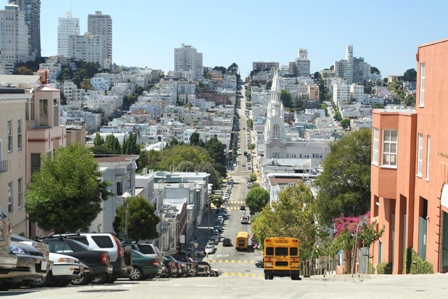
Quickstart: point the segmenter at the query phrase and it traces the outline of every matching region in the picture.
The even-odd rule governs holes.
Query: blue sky
[[[319,71],[332,65],[335,60],[344,59],[347,45],[354,44],[354,57],[364,57],[365,61],[378,68],[383,76],[403,74],[407,69],[416,67],[415,54],[419,45],[443,39],[448,37],[447,22],[448,1],[442,0],[374,0],[323,0],[319,1],[285,0],[270,1],[236,0],[219,1],[201,0],[174,0],[166,1],[140,0],[128,1],[106,0],[43,0],[41,6],[41,24],[42,56],[57,55],[57,26],[59,17],[65,17],[66,12],[71,10],[73,16],[80,19],[81,34],[87,31],[87,16],[98,10],[111,16],[113,21],[113,61],[119,65],[148,67],[165,71],[172,70],[174,50],[184,44],[191,45],[203,54],[204,66],[229,66],[234,62],[238,64],[243,78],[251,69],[253,61],[278,61],[282,66],[295,59],[299,48],[307,48],[312,72]]]

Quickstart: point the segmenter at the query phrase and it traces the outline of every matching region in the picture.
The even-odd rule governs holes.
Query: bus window
[[[275,250],[275,255],[280,256],[288,256],[288,248],[282,247],[276,247]]]
[[[298,248],[290,248],[290,255],[293,256],[298,256]]]
[[[274,252],[273,247],[268,247],[264,250],[266,250],[266,255],[274,255]]]

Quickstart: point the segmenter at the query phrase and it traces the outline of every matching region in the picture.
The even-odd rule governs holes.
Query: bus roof
[[[237,237],[242,237],[247,238],[249,235],[249,233],[245,231],[240,231],[239,233],[238,231]]]

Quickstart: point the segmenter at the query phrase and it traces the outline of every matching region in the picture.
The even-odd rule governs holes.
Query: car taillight
[[[265,257],[264,260],[266,262],[272,262],[273,260],[273,258],[267,257]]]
[[[122,257],[123,255],[123,247],[122,247],[120,242],[118,238],[114,236],[113,237],[118,249],[118,257]]]
[[[290,259],[291,262],[299,262],[299,258],[297,256],[296,258],[292,257]]]
[[[152,263],[152,265],[157,266],[159,265],[156,259],[154,259]]]
[[[109,258],[108,253],[102,253],[101,256],[101,262],[104,263],[108,263]]]

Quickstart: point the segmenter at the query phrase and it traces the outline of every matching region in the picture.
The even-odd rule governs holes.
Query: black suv
[[[79,242],[79,241],[62,237],[48,237],[41,240],[48,245],[51,253],[56,253],[63,254],[75,257],[91,268],[91,272],[87,275],[71,281],[72,284],[84,285],[91,282],[95,284],[103,284],[112,273],[113,267],[110,261],[109,255],[107,251],[98,251],[91,248],[83,243]]]
[[[127,276],[132,269],[132,247],[124,247],[116,236],[110,233],[79,233],[77,234],[68,234],[56,235],[61,237],[78,241],[94,249],[94,250],[107,251],[109,255],[111,263],[113,267],[113,273],[106,278],[106,283],[112,283],[116,281],[118,277]]]

